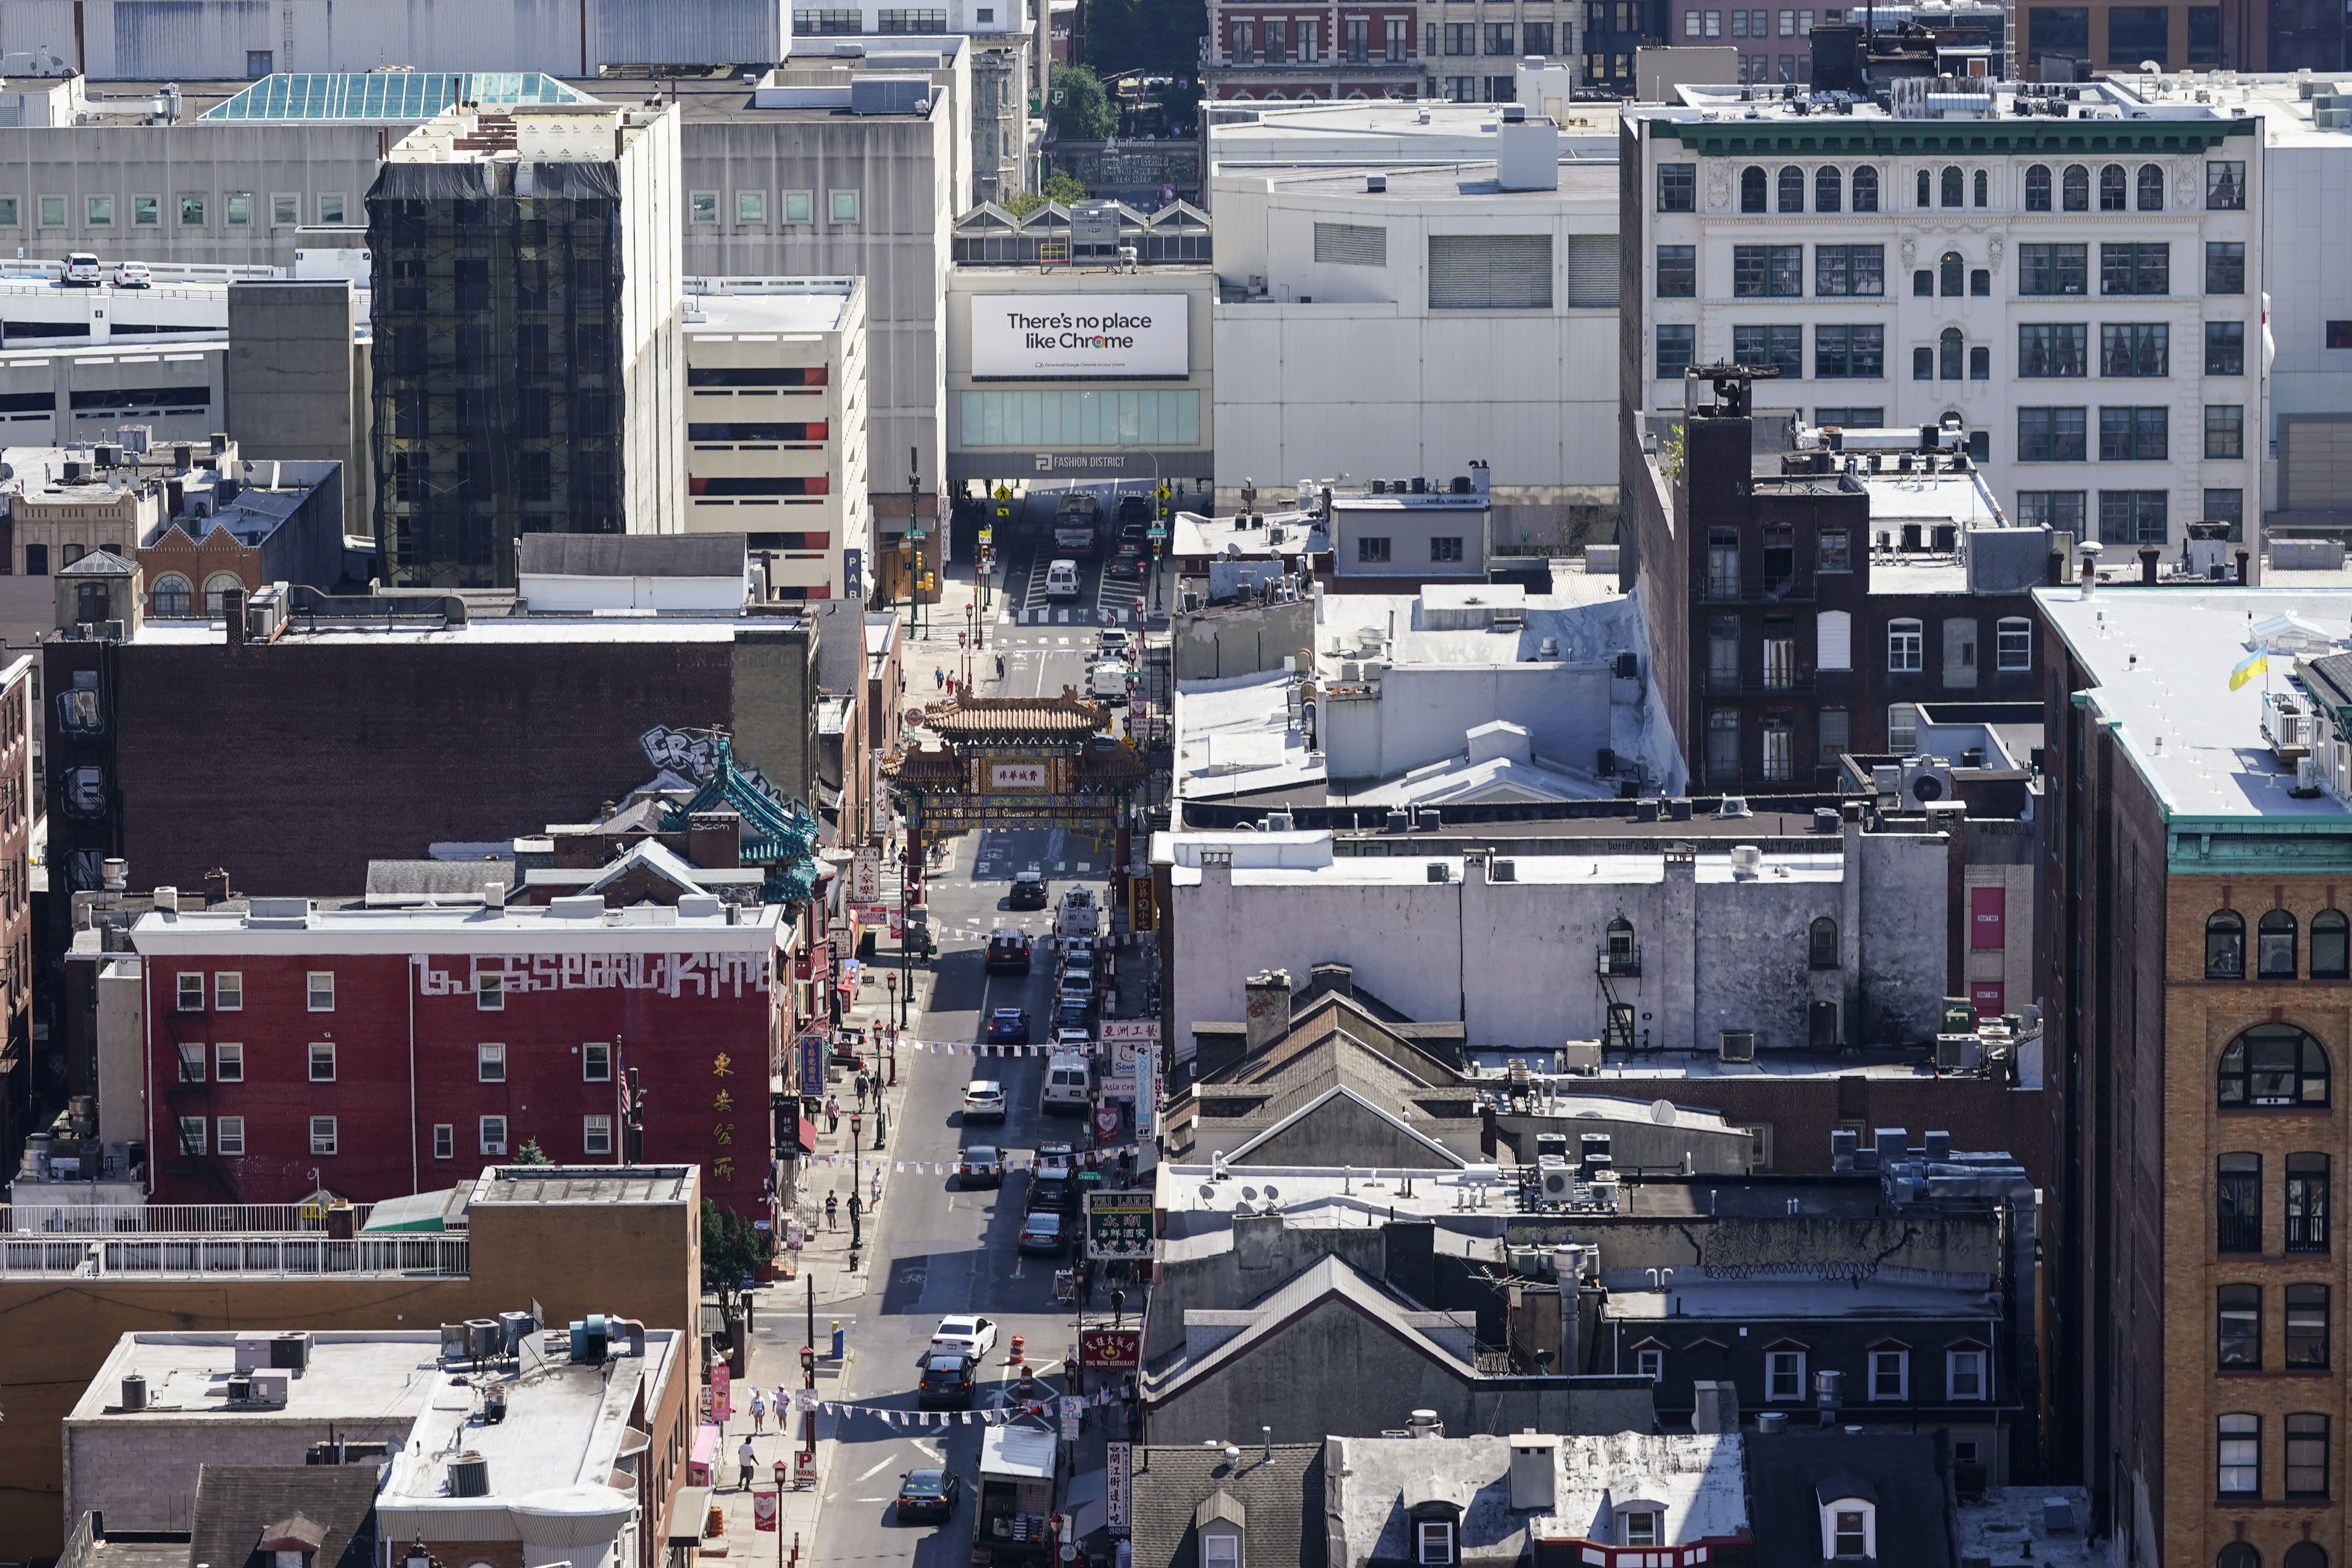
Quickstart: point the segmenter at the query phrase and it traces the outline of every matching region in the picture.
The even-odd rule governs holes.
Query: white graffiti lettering
[[[500,990],[508,996],[569,990],[647,990],[668,997],[731,998],[769,994],[772,986],[766,955],[755,952],[703,952],[560,954],[543,953],[488,954],[444,960],[421,955],[412,960],[420,997],[474,995],[479,989],[478,976],[488,973],[501,976]]]

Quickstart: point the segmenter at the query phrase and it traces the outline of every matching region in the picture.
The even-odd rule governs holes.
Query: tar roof
[[[2087,677],[2085,697],[2172,820],[2284,821],[2352,833],[2352,815],[2328,793],[2299,799],[2295,767],[2278,759],[2263,739],[2263,693],[2288,691],[2294,658],[2321,656],[2347,646],[2352,589],[2142,588],[2099,584],[2094,597],[2074,589],[2039,588],[2033,597]],[[2269,647],[2268,670],[2231,689],[2231,673],[2259,646]]]
[[[1874,1486],[1879,1498],[1875,1531],[1880,1562],[1899,1562],[1910,1568],[1953,1568],[1944,1513],[1947,1486],[1935,1460],[1935,1436],[1900,1432],[1880,1425],[1862,1433],[1792,1431],[1748,1437],[1744,1447],[1755,1543],[1755,1568],[1811,1568],[1821,1563],[1822,1521],[1815,1490],[1822,1481],[1841,1474],[1861,1478]]]
[[[497,1166],[486,1171],[475,1185],[470,1203],[476,1205],[489,1204],[667,1204],[688,1202],[696,1188],[696,1166],[636,1165],[622,1167]]]
[[[749,536],[736,532],[671,535],[610,535],[560,532],[528,532],[520,535],[520,574],[526,575],[559,575],[740,578],[744,573]]]
[[[1380,162],[1348,167],[1252,173],[1286,195],[1345,195],[1350,205],[1376,211],[1381,205],[1452,198],[1520,205],[1558,205],[1605,203],[1612,214],[1619,192],[1615,160],[1583,162],[1564,155],[1560,161],[1558,189],[1505,190],[1497,184],[1495,163],[1461,161],[1432,165]],[[1385,190],[1374,192],[1365,188],[1368,174],[1385,176]]]

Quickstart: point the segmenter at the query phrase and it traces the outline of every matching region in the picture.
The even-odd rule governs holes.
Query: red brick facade
[[[706,1194],[740,1212],[766,1216],[773,1149],[767,1086],[792,1037],[793,987],[778,983],[794,937],[772,907],[739,911],[740,926],[717,916],[628,926],[542,911],[318,912],[294,929],[268,929],[226,910],[145,917],[134,935],[146,963],[152,1198],[158,1203],[294,1202],[320,1186],[361,1203],[447,1187],[533,1142],[555,1163],[621,1163],[627,1072],[637,1068],[645,1093],[643,1159],[699,1164]]]

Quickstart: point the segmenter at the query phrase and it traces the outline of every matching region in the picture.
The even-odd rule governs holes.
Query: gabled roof
[[[1336,1100],[1347,1100],[1391,1127],[1401,1136],[1428,1151],[1433,1156],[1457,1169],[1467,1166],[1468,1161],[1405,1122],[1402,1119],[1344,1084],[1330,1088],[1263,1130],[1240,1146],[1226,1152],[1227,1160],[1238,1162],[1267,1142],[1283,1134]]]
[[[187,1563],[219,1568],[244,1568],[256,1552],[269,1551],[264,1537],[300,1523],[317,1532],[310,1568],[369,1568],[375,1551],[374,1505],[379,1467],[373,1460],[345,1465],[247,1466],[205,1463],[199,1472]]]
[[[582,891],[600,893],[641,868],[689,894],[708,891],[698,880],[697,869],[654,838],[646,838],[639,841],[607,865]]]
[[[129,577],[137,571],[134,563],[110,551],[100,548],[90,552],[68,564],[58,567],[54,574],[59,577]]]
[[[1324,1444],[1251,1445],[1237,1460],[1227,1461],[1221,1448],[1192,1446],[1137,1446],[1131,1458],[1131,1568],[1201,1568],[1197,1523],[1205,1506],[1223,1496],[1241,1511],[1246,1568],[1327,1568]]]
[[[1335,1303],[1381,1325],[1436,1365],[1465,1381],[1475,1376],[1475,1369],[1413,1323],[1414,1310],[1386,1292],[1377,1282],[1339,1258],[1326,1255],[1253,1306],[1254,1321],[1196,1361],[1177,1367],[1161,1379],[1144,1379],[1148,1399],[1170,1398],[1188,1387],[1232,1371],[1237,1362],[1288,1331],[1294,1322],[1327,1303]]]

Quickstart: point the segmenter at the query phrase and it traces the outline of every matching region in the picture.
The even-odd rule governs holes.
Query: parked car
[[[1037,1174],[1041,1176],[1054,1176],[1067,1177],[1074,1173],[1076,1164],[1073,1145],[1064,1142],[1040,1144],[1035,1158]]]
[[[903,1474],[895,1510],[897,1520],[903,1521],[922,1516],[951,1521],[960,1503],[960,1479],[950,1472],[936,1467],[911,1470]]]
[[[103,284],[103,273],[99,258],[93,252],[70,252],[65,258],[62,279],[64,286],[95,288]]]
[[[1066,1055],[1091,1056],[1094,1039],[1088,1030],[1073,1027],[1056,1027],[1051,1041],[1054,1056]]]
[[[125,261],[118,268],[117,288],[142,289],[151,288],[152,283],[152,272],[147,264],[140,261]]]
[[[1112,555],[1105,566],[1106,574],[1112,578],[1139,582],[1145,573],[1144,559],[1139,552],[1129,551],[1123,543]]]
[[[1030,938],[1017,931],[1001,931],[991,934],[983,964],[988,973],[1028,973],[1032,961]]]
[[[1091,994],[1081,996],[1074,993],[1066,992],[1057,998],[1055,1022],[1056,1027],[1083,1028],[1087,1025],[1095,1012]]]
[[[962,1150],[958,1167],[958,1184],[961,1188],[1001,1187],[1003,1180],[1003,1160],[999,1151],[992,1147],[974,1145]]]
[[[1060,558],[1049,562],[1045,586],[1045,595],[1048,600],[1077,598],[1082,591],[1075,559]],[[1057,530],[1056,548],[1069,549],[1061,540]]]
[[[935,1331],[929,1347],[931,1352],[964,1353],[976,1361],[984,1361],[996,1346],[999,1331],[996,1323],[982,1316],[955,1315],[943,1318]]]
[[[1017,1243],[1017,1249],[1024,1253],[1059,1256],[1066,1247],[1062,1213],[1055,1207],[1033,1211],[1024,1218]]]
[[[1100,658],[1123,660],[1128,658],[1133,645],[1130,634],[1122,627],[1107,627],[1100,632],[1097,638],[1097,655]]]
[[[937,1352],[927,1357],[917,1392],[919,1407],[968,1408],[972,1405],[977,1367],[974,1358],[962,1352]]]
[[[1060,967],[1060,978],[1066,982],[1076,979],[1092,983],[1095,976],[1097,955],[1091,945],[1079,945],[1089,939],[1074,939],[1073,944],[1066,948]]]
[[[1077,1190],[1074,1175],[1065,1173],[1054,1175],[1034,1175],[1024,1200],[1024,1208],[1028,1215],[1049,1214],[1056,1215],[1068,1215],[1077,1208]]]
[[[965,1123],[982,1121],[1003,1121],[1006,1112],[1005,1096],[1002,1084],[994,1080],[972,1080],[968,1085],[961,1103]],[[1025,1014],[1023,1017],[1025,1042]]]
[[[1115,517],[1123,535],[1130,526],[1139,531],[1147,524],[1152,514],[1150,499],[1139,493],[1120,497]]]
[[[1030,1025],[1027,1012],[1018,1008],[1000,1008],[993,1011],[987,1026],[985,1040],[989,1044],[1028,1044],[1030,1037]]]
[[[1042,910],[1048,906],[1049,897],[1046,882],[1042,873],[1034,870],[1024,870],[1015,874],[1009,891],[1007,900],[1009,907],[1015,910]]]

